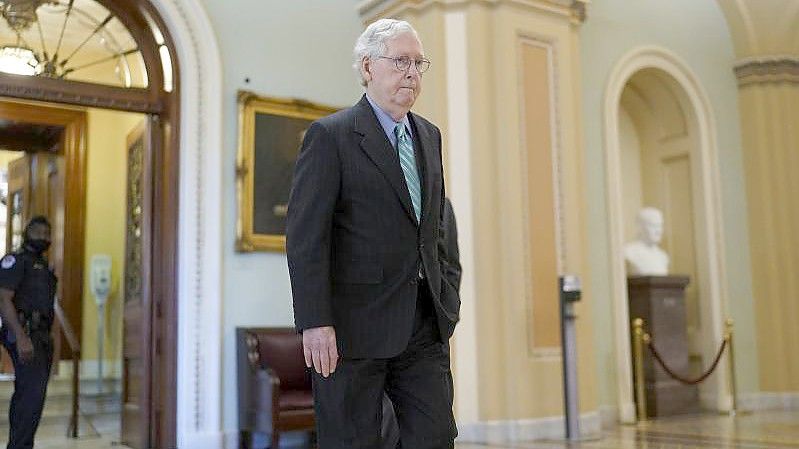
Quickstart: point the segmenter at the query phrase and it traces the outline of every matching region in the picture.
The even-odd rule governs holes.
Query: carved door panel
[[[152,349],[150,345],[152,310],[150,299],[150,267],[152,183],[151,151],[153,135],[149,117],[129,134],[127,142],[128,152],[127,185],[126,253],[124,281],[123,332],[123,356],[122,421],[121,438],[123,443],[135,449],[150,448],[150,417]]]

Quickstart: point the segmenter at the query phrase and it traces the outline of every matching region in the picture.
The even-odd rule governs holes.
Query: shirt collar
[[[399,122],[395,121],[392,117],[381,108],[366,94],[367,99],[374,111],[383,130],[393,144],[395,144],[396,138],[394,131],[395,127],[400,123],[404,124],[406,131],[411,138],[413,136],[407,113]]]

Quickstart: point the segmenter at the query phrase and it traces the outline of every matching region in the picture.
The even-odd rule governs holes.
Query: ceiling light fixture
[[[11,74],[26,75],[30,76],[36,74],[39,62],[33,51],[27,48],[19,46],[5,46],[0,48],[0,71]]]

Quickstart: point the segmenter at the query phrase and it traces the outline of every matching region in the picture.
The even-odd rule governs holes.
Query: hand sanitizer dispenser
[[[95,299],[97,307],[97,325],[98,353],[97,367],[98,371],[97,384],[97,393],[102,395],[103,389],[104,334],[105,314],[105,305],[111,291],[112,279],[112,260],[110,255],[104,254],[94,254],[91,259],[90,277],[91,291]]]
[[[91,263],[91,272],[90,276],[91,284],[91,290],[98,306],[105,303],[110,293],[111,287],[111,276],[112,260],[110,255],[102,254],[97,254],[92,256]]]

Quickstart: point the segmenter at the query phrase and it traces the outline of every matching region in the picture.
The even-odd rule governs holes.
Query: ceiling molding
[[[479,4],[491,7],[509,5],[526,8],[536,12],[552,14],[568,18],[574,23],[579,24],[585,21],[587,14],[587,7],[592,0],[363,0],[355,7],[365,24],[381,18],[403,16],[409,13],[418,13],[432,7],[436,7],[444,9],[459,8],[474,4]]]
[[[791,55],[776,55],[772,56],[743,58],[734,65],[734,71],[740,86],[757,83],[785,82],[795,84],[799,84],[799,56]]]
[[[799,4],[792,0],[753,1],[741,0],[716,0],[726,19],[728,26],[738,57],[746,57],[786,53],[799,55],[799,33],[795,24],[799,22]]]

